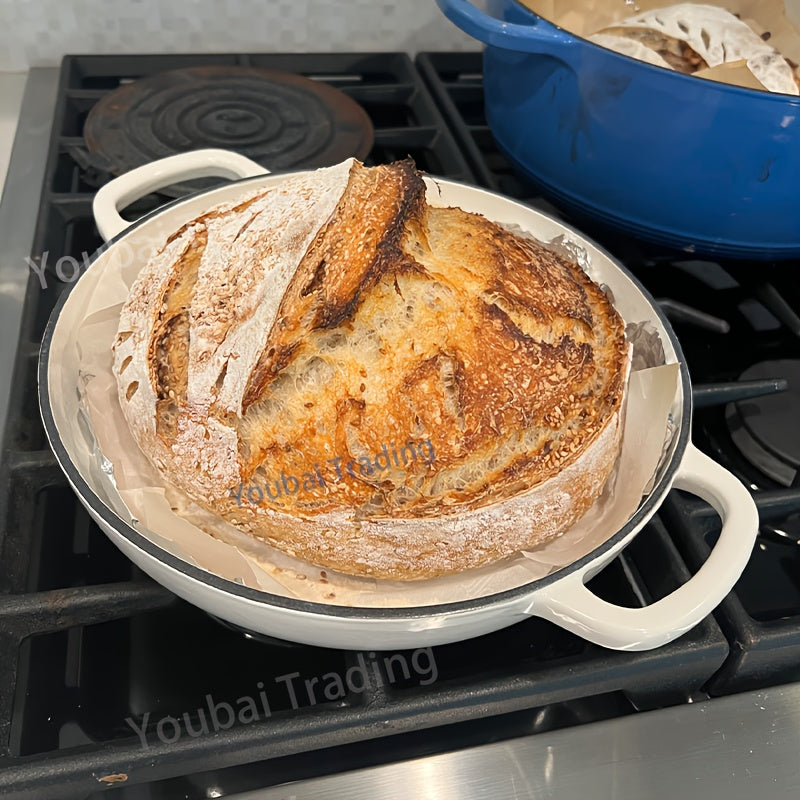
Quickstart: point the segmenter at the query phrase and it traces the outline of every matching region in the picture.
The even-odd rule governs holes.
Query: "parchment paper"
[[[522,4],[529,8],[540,16],[574,34],[584,37],[640,12],[677,4],[680,0],[518,0]],[[800,64],[800,27],[800,2],[796,0],[728,0],[720,3],[716,0],[707,0],[701,4],[718,6],[737,15],[759,35],[766,36],[770,45],[795,65]],[[695,77],[701,77],[750,88],[764,88],[745,64],[735,65],[722,65],[695,73]]]
[[[204,509],[163,480],[134,442],[119,405],[112,367],[111,345],[117,329],[119,313],[138,268],[130,259],[109,258],[99,273],[63,356],[80,376],[78,412],[72,419],[79,428],[77,460],[95,491],[123,519],[168,552],[203,569],[240,584],[280,595],[339,605],[370,607],[408,607],[458,601],[483,596],[526,584],[572,562],[595,549],[628,521],[648,488],[674,434],[669,412],[674,406],[680,373],[676,364],[663,365],[664,351],[653,327],[645,321],[627,326],[633,343],[633,365],[627,397],[622,454],[602,497],[574,527],[552,543],[497,564],[457,575],[415,582],[397,582],[347,576],[294,559],[244,534]],[[552,242],[553,249],[574,256],[597,281],[591,261],[578,245],[561,237]]]

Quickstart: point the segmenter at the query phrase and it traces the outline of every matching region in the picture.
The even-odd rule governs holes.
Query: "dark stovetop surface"
[[[69,256],[79,264],[102,243],[90,216],[94,186],[105,179],[87,159],[81,131],[90,108],[121,83],[168,69],[209,64],[238,64],[297,72],[338,87],[367,109],[376,137],[367,163],[380,163],[410,155],[428,172],[483,185],[551,210],[550,206],[516,178],[494,145],[483,117],[479,54],[421,54],[415,64],[403,54],[370,54],[72,57],[64,60],[32,257],[47,265],[41,280],[31,271],[3,450],[0,504],[0,614],[0,769],[0,787],[42,798],[85,797],[98,790],[98,778],[125,772],[129,780],[114,787],[117,797],[206,797],[210,786],[229,792],[615,717],[800,678],[800,548],[786,543],[786,534],[797,537],[800,493],[764,475],[741,456],[726,426],[729,383],[757,361],[800,358],[800,345],[791,315],[800,305],[793,264],[710,264],[578,224],[633,270],[669,311],[706,407],[697,410],[692,437],[701,448],[729,467],[753,489],[761,512],[762,536],[746,573],[716,613],[675,642],[645,654],[605,651],[537,618],[469,642],[399,654],[362,654],[250,639],[175,598],[137,571],[106,539],[75,499],[47,446],[36,407],[36,347],[56,298],[68,285],[55,270],[57,259]],[[675,493],[624,553],[591,582],[598,595],[622,605],[644,605],[672,591],[701,563],[719,530],[716,517],[704,504]],[[394,655],[412,667],[401,678],[383,671],[334,702],[308,694],[297,680],[346,671]],[[258,700],[258,709],[227,728],[223,706],[246,698]],[[159,205],[163,198],[150,195],[127,210],[135,217]]]

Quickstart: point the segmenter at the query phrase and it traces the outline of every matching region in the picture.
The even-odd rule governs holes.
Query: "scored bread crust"
[[[462,571],[532,548],[568,529],[599,496],[620,450],[622,403],[630,361],[623,322],[602,290],[577,266],[535,242],[473,213],[427,205],[424,182],[410,161],[369,168],[352,159],[337,166],[299,175],[210,211],[179,229],[139,273],[121,313],[113,354],[120,402],[135,440],[165,478],[242,531],[302,560],[350,574],[409,580]]]
[[[726,9],[716,6],[693,3],[680,3],[641,12],[602,29],[588,38],[597,44],[657,66],[688,74],[723,64],[745,60],[752,74],[769,91],[794,95],[800,94],[800,74],[781,54],[765,41],[744,21]]]

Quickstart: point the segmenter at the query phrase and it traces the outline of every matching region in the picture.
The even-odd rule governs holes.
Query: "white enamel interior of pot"
[[[531,614],[548,613],[536,595],[553,581],[538,581],[526,589],[478,602],[426,608],[381,611],[341,609],[300,602],[278,602],[270,595],[236,589],[226,581],[207,579],[198,570],[186,569],[153,546],[147,546],[141,537],[121,521],[126,515],[102,485],[90,483],[87,491],[74,478],[76,468],[82,480],[89,472],[78,437],[84,435],[72,421],[80,416],[77,370],[62,369],[72,327],[85,316],[86,304],[104,267],[117,258],[137,269],[144,264],[149,256],[176,229],[214,205],[237,198],[251,190],[281,181],[282,176],[264,176],[213,190],[175,204],[128,231],[95,260],[67,298],[52,334],[47,371],[49,393],[60,398],[58,415],[53,420],[64,451],[54,442],[54,449],[84,505],[117,546],[148,574],[183,598],[221,618],[254,631],[291,640],[332,647],[380,649],[427,646],[475,636],[512,624]],[[428,181],[431,204],[458,206],[504,224],[516,225],[545,242],[563,236],[580,246],[588,258],[587,270],[593,279],[610,287],[615,305],[626,321],[649,321],[661,337],[667,363],[675,363],[678,358],[666,328],[643,292],[605,253],[567,227],[533,209],[479,189],[442,180]],[[611,560],[645,523],[647,517],[591,560],[578,573],[584,580]],[[670,480],[659,480],[682,454],[675,452],[681,438],[676,433],[665,456],[651,501],[654,507],[670,489]],[[676,432],[690,420],[683,420],[684,383],[678,382],[671,413]]]

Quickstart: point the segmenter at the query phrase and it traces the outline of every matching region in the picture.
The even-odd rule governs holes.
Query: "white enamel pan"
[[[122,520],[102,498],[108,495],[97,479],[85,476],[76,464],[80,433],[77,370],[63,357],[71,337],[71,331],[96,271],[102,271],[116,247],[131,253],[145,252],[186,222],[222,202],[228,202],[250,190],[279,183],[287,176],[264,174],[263,168],[234,153],[207,149],[178,155],[133,170],[99,189],[93,206],[99,232],[109,242],[94,255],[84,275],[62,296],[51,317],[42,344],[39,372],[41,410],[47,435],[58,462],[84,506],[110,539],[139,567],[177,595],[217,617],[251,631],[293,641],[335,648],[384,650],[430,646],[479,636],[537,615],[604,647],[625,650],[644,650],[666,644],[697,624],[719,604],[742,573],[753,548],[758,525],[757,509],[746,488],[733,476],[690,443],[691,387],[677,339],[659,308],[635,279],[610,256],[574,230],[529,207],[478,188],[437,179],[442,203],[481,213],[493,220],[518,225],[546,242],[564,233],[583,247],[613,293],[618,310],[626,320],[649,320],[661,335],[667,362],[680,364],[680,377],[671,413],[677,429],[653,488],[626,525],[590,554],[546,577],[512,590],[467,601],[413,608],[352,608],[291,599],[248,588],[216,576],[161,549],[141,531]],[[624,608],[599,599],[584,584],[607,564],[640,532],[672,487],[686,490],[710,502],[722,519],[721,534],[706,563],[690,580],[666,597],[645,608]],[[145,194],[171,183],[214,175],[241,180],[175,202],[130,225],[117,211]]]

